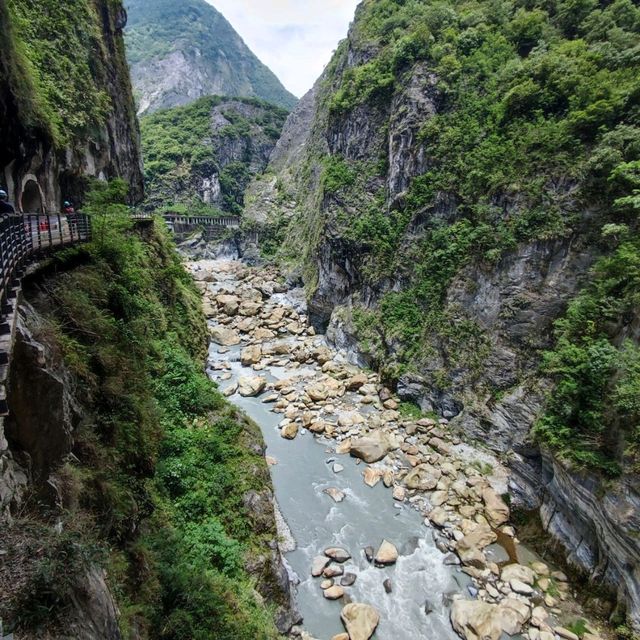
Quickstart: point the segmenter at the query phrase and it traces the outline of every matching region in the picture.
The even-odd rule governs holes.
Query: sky
[[[279,78],[288,90],[300,98],[308,91],[324,69],[337,45],[347,34],[348,27],[353,18],[356,7],[360,0],[206,0],[223,14],[252,50]]]

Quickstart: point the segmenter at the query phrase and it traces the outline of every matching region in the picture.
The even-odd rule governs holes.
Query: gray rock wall
[[[587,572],[597,582],[620,588],[619,594],[629,605],[634,621],[640,625],[640,576],[637,532],[640,505],[633,477],[614,482],[571,472],[546,452],[543,458],[530,433],[543,408],[549,383],[539,375],[540,352],[551,345],[553,324],[579,290],[601,250],[587,232],[593,211],[574,211],[573,184],[559,182],[554,188],[561,203],[581,221],[568,237],[522,244],[495,263],[472,263],[456,275],[447,291],[445,309],[453,318],[473,320],[482,331],[484,355],[479,370],[456,362],[456,354],[446,340],[433,336],[431,354],[415,373],[402,375],[397,382],[399,395],[447,418],[469,439],[477,441],[509,458],[514,472],[511,491],[516,503],[539,509],[548,532],[565,547],[569,561]],[[385,354],[375,354],[358,339],[353,320],[353,308],[376,309],[382,296],[389,291],[403,291],[412,275],[409,262],[389,279],[368,286],[362,248],[341,233],[336,214],[361,215],[360,205],[322,194],[315,177],[327,152],[355,161],[386,159],[385,194],[387,211],[401,204],[411,180],[429,169],[418,133],[425,122],[442,108],[432,72],[422,64],[414,66],[392,98],[358,106],[342,116],[327,112],[327,98],[346,69],[370,58],[372,52],[355,48],[351,38],[338,49],[331,74],[321,80],[320,89],[303,101],[289,119],[272,160],[271,170],[288,186],[289,208],[298,214],[287,237],[304,244],[311,262],[306,271],[310,316],[320,328],[326,328],[329,341],[346,350],[351,361],[372,366],[386,364],[400,347],[392,338],[383,344]],[[417,213],[408,228],[403,247],[420,237],[429,221],[436,219],[453,222],[462,216],[453,200],[442,193],[433,209]],[[258,191],[251,211],[278,211],[269,189]],[[520,203],[504,195],[494,203],[509,215],[517,214]],[[359,194],[363,204],[382,186],[374,179]],[[297,168],[309,164],[305,175]],[[314,230],[305,234],[302,225]]]

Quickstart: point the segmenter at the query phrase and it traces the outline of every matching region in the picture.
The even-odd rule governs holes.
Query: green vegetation
[[[423,417],[423,413],[420,407],[414,403],[408,402],[401,402],[399,405],[398,410],[404,418],[413,420],[417,420]]]
[[[338,156],[329,156],[325,158],[322,183],[325,194],[335,194],[344,189],[353,186],[356,182],[356,174],[355,169],[347,164],[344,159]]]
[[[244,193],[256,166],[266,166],[265,150],[274,147],[287,115],[285,110],[256,99],[234,99],[212,96],[201,99],[190,105],[158,112],[142,119],[141,125],[142,143],[147,183],[147,203],[154,208],[165,207],[177,212],[184,206],[189,213],[202,209],[202,182],[218,174],[221,191],[220,208],[208,207],[212,214],[241,212],[244,202]],[[214,109],[226,120],[226,125],[213,124]]]
[[[578,619],[570,625],[568,625],[568,629],[579,637],[582,637],[586,633],[588,628],[588,624],[586,620],[582,619]]]
[[[55,0],[8,0],[3,22],[3,51],[10,56],[7,67],[13,94],[18,102],[22,122],[29,127],[37,127],[47,134],[57,147],[61,148],[90,136],[99,136],[106,118],[114,109],[106,87],[109,81],[109,69],[118,65],[126,79],[126,62],[122,59],[109,59],[111,54],[106,51],[102,33],[103,21],[96,3],[90,0],[69,0],[62,3]],[[111,16],[120,5],[119,0],[111,0],[109,9]],[[129,92],[128,84],[121,90]]]
[[[169,640],[188,639],[265,640],[278,638],[269,610],[254,593],[256,583],[243,569],[250,558],[264,553],[266,542],[276,536],[272,521],[256,526],[256,515],[242,500],[248,490],[260,492],[268,487],[269,475],[263,457],[250,446],[261,442],[259,429],[227,404],[204,374],[202,363],[208,339],[199,296],[188,274],[182,268],[161,225],[136,231],[123,205],[126,188],[122,182],[95,186],[87,209],[101,212],[94,220],[95,242],[55,256],[55,273],[38,284],[47,292],[33,301],[47,320],[41,339],[54,347],[74,376],[86,418],[76,436],[74,451],[77,462],[68,462],[59,472],[66,508],[60,515],[65,535],[60,536],[44,526],[32,535],[40,550],[10,613],[0,611],[1,616],[23,634],[62,622],[76,580],[92,562],[106,567],[120,610],[123,636]]]
[[[640,470],[640,349],[631,336],[619,338],[621,328],[635,316],[640,300],[640,242],[627,231],[617,230],[620,235],[619,246],[596,264],[586,287],[571,304],[565,316],[556,323],[556,347],[544,355],[544,370],[556,380],[556,386],[548,400],[546,413],[536,425],[536,434],[541,440],[558,451],[568,460],[585,467],[596,467],[613,476],[620,472],[623,463]]]
[[[472,467],[476,469],[484,476],[491,476],[494,471],[493,465],[484,461],[476,460],[471,463]]]
[[[559,384],[550,398],[549,410],[536,429],[539,437],[578,464],[615,473],[635,458],[638,439],[636,396],[640,386],[636,341],[620,339],[637,309],[638,289],[634,275],[640,190],[640,64],[636,55],[640,42],[640,8],[630,0],[471,0],[379,0],[362,5],[348,47],[368,61],[343,72],[349,48],[341,45],[331,65],[320,102],[326,106],[329,129],[337,127],[357,108],[367,109],[373,119],[384,113],[419,65],[433,73],[430,91],[437,114],[426,119],[419,133],[427,168],[390,207],[384,186],[388,167],[374,165],[363,183],[361,162],[338,156],[324,160],[323,186],[330,223],[356,258],[364,286],[374,290],[402,281],[402,290],[384,294],[377,309],[353,310],[354,322],[364,348],[391,378],[440,359],[444,369],[432,373],[432,383],[444,390],[451,384],[447,371],[462,370],[479,380],[489,345],[480,327],[446,299],[453,283],[459,289],[474,289],[470,267],[491,268],[521,244],[568,238],[577,234],[609,255],[595,267],[594,279],[557,327],[558,346],[545,357],[545,369]]]
[[[212,6],[203,0],[128,0],[129,21],[126,34],[127,42],[127,55],[132,66],[134,78],[144,80],[143,84],[152,82],[152,78],[145,78],[144,73],[150,64],[159,62],[175,51],[183,51],[187,59],[195,59],[202,78],[211,78],[210,87],[204,86],[204,94],[222,93],[228,96],[253,96],[288,109],[295,107],[297,99],[285,89],[278,79],[249,49],[227,20]],[[175,104],[170,96],[164,96],[168,104]]]

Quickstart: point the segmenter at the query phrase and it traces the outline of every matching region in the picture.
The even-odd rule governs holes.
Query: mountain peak
[[[139,105],[139,113],[143,114],[161,109],[188,104],[205,95],[223,95],[235,97],[256,97],[291,110],[298,100],[287,91],[272,71],[259,60],[220,12],[203,0],[183,0],[177,4],[174,0],[126,0],[129,18],[126,34],[131,74]]]

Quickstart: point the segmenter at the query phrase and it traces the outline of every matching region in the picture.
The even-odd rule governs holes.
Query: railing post
[[[48,246],[50,249],[53,245],[53,239],[51,227],[51,218],[49,215],[45,215],[46,224],[47,226],[48,235],[48,239],[49,243]]]
[[[64,239],[63,234],[62,223],[61,214],[57,212],[58,230],[60,241],[59,245],[64,246]]]

